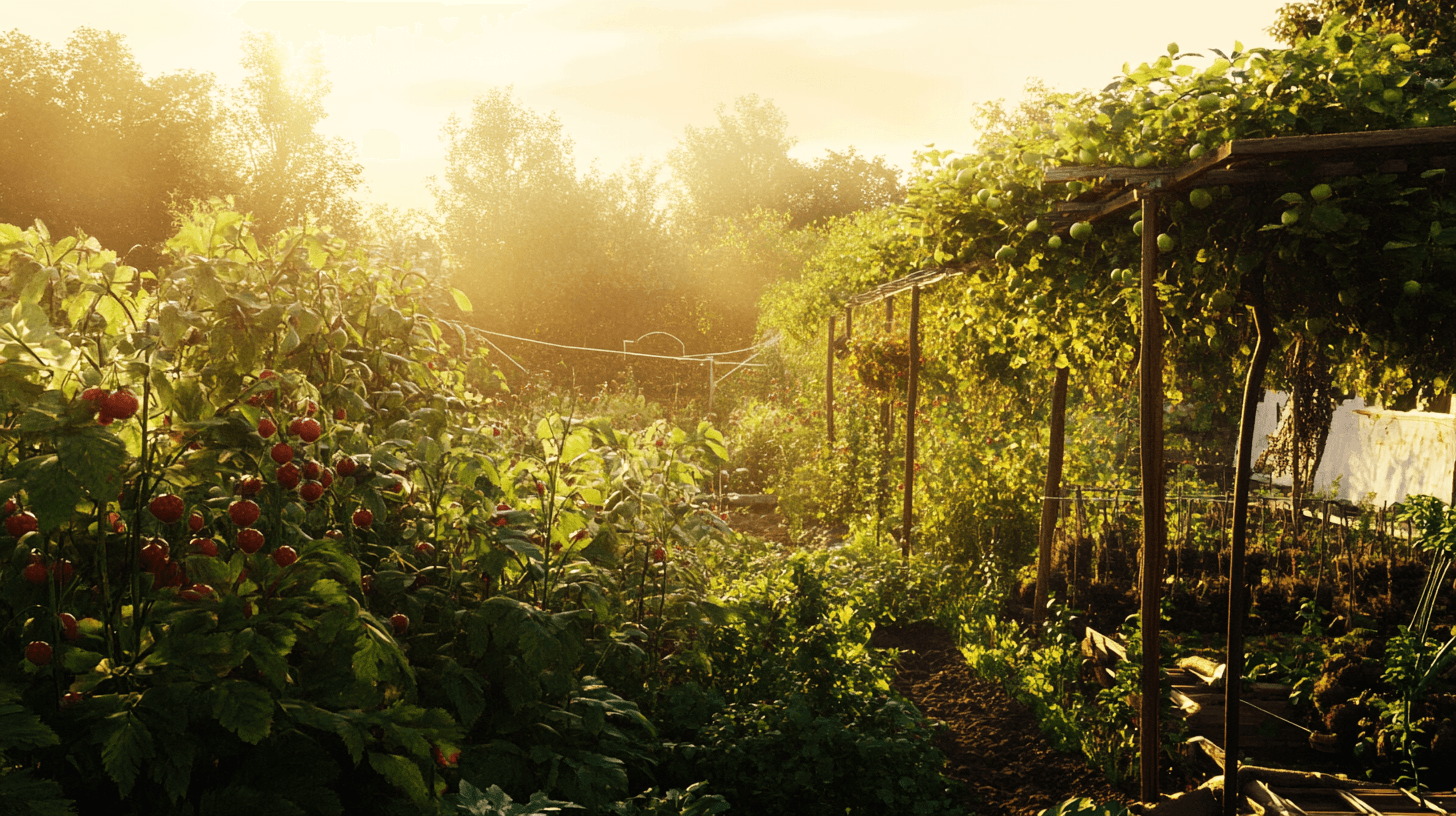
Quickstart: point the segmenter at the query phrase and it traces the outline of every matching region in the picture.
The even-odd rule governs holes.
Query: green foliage
[[[1079,636],[1072,633],[1071,616],[1067,608],[1055,603],[1050,608],[1044,635],[1037,641],[1023,633],[1014,622],[1003,621],[988,613],[964,619],[962,626],[963,651],[973,668],[982,676],[1001,683],[1015,697],[1031,708],[1042,730],[1060,750],[1081,754],[1115,786],[1137,778],[1138,760],[1136,695],[1141,691],[1141,629],[1137,616],[1131,616],[1115,637],[1127,646],[1127,662],[1120,665],[1113,685],[1105,689],[1080,677],[1083,660]],[[1182,738],[1180,717],[1174,712],[1170,683],[1165,676],[1160,684],[1163,733],[1160,740],[1165,754],[1175,758]]]
[[[662,771],[670,781],[707,777],[714,789],[737,807],[756,813],[877,813],[889,810],[917,813],[954,812],[938,770],[943,758],[929,743],[935,729],[907,704],[887,696],[889,657],[866,649],[870,630],[885,608],[879,604],[896,589],[877,580],[882,574],[864,568],[874,557],[799,553],[782,562],[772,556],[757,558],[728,574],[750,576],[731,580],[724,597],[731,617],[727,626],[714,629],[700,646],[707,671],[690,675],[695,681],[671,687],[659,707],[659,720],[672,745]],[[895,768],[894,774],[877,773],[876,768]]]
[[[1129,812],[1126,806],[1118,803],[1097,803],[1092,799],[1083,797],[1065,800],[1049,808],[1044,809],[1038,812],[1038,816],[1126,816]]]
[[[709,796],[626,798],[661,750],[651,723],[613,687],[639,692],[669,681],[679,648],[722,617],[708,599],[693,550],[725,533],[719,519],[688,502],[728,457],[723,435],[706,422],[686,431],[659,422],[634,434],[560,414],[508,430],[482,423],[500,390],[499,377],[462,327],[434,316],[457,300],[449,289],[310,227],[261,241],[246,218],[216,203],[198,208],[171,241],[172,265],[139,273],[84,236],[53,242],[40,231],[0,227],[0,292],[10,317],[0,328],[1,495],[8,500],[0,648],[14,657],[0,676],[3,768],[49,768],[0,773],[0,797],[30,794],[39,813],[70,799],[85,812],[432,812],[451,785],[497,786],[524,802],[538,792],[600,812],[633,800],[644,809],[711,808]],[[162,493],[175,497],[181,516],[147,509]],[[230,509],[246,495],[257,506],[255,521]],[[46,645],[45,658],[20,659],[33,640]],[[33,513],[34,531],[14,526]]]

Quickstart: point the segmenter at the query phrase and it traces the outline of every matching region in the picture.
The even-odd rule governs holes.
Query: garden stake
[[[906,402],[906,429],[905,460],[903,486],[904,491],[902,541],[902,558],[908,562],[912,546],[912,529],[916,423],[920,348],[918,326],[919,319],[920,287],[916,286],[911,289],[911,307],[908,331],[909,367]]]
[[[834,408],[834,352],[836,319],[832,315],[828,320],[828,334],[826,358],[826,397],[827,437],[828,444],[832,451],[835,441]]]
[[[1251,453],[1255,416],[1263,385],[1264,371],[1274,339],[1270,314],[1262,289],[1262,279],[1255,278],[1252,283],[1252,304],[1257,334],[1256,344],[1249,368],[1243,397],[1235,480],[1229,576],[1228,632],[1226,650],[1224,748],[1226,760],[1225,779],[1238,780],[1240,691],[1243,669],[1243,617],[1244,567],[1247,529],[1248,497],[1252,473]],[[1224,786],[1222,816],[1235,816],[1239,790],[1237,783]]]

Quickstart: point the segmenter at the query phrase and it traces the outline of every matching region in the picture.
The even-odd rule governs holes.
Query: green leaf
[[[473,312],[473,305],[464,292],[457,288],[452,288],[451,293],[455,303],[458,308],[465,313],[469,313]]]
[[[445,665],[441,678],[441,684],[447,695],[455,706],[461,724],[469,729],[485,710],[485,702],[482,679],[475,671],[461,666],[451,659]]]
[[[73,516],[77,502],[82,498],[82,486],[62,466],[57,455],[45,455],[24,460],[17,465],[13,472],[20,479],[29,497],[31,509],[37,517],[40,529],[46,531],[54,530]]]
[[[127,452],[123,442],[107,429],[97,426],[83,426],[55,436],[55,444],[61,466],[87,493],[94,501],[109,501],[115,497],[120,488],[122,474],[127,458]]]
[[[428,802],[429,794],[419,767],[411,760],[402,756],[377,752],[369,752],[369,762],[371,767],[383,776],[388,782],[407,794],[418,806]]]
[[[1343,228],[1348,221],[1348,217],[1336,204],[1326,202],[1315,206],[1310,213],[1310,222],[1317,228],[1326,232],[1334,232]]]
[[[0,222],[0,247],[19,244],[23,242],[23,230],[17,226]]]
[[[1420,245],[1418,243],[1406,241],[1396,241],[1389,241],[1384,245],[1383,249],[1387,251],[1397,250],[1415,247]]]
[[[255,745],[269,735],[273,717],[273,699],[267,689],[252,682],[236,679],[219,682],[212,690],[212,709],[220,724],[236,733],[240,739]]]
[[[39,717],[10,698],[0,698],[5,700],[0,706],[0,751],[47,747],[61,744],[58,735],[41,721]]]
[[[423,436],[416,442],[414,454],[417,460],[426,464],[435,465],[445,453],[438,442],[433,437]]]
[[[123,797],[130,793],[143,763],[155,756],[155,747],[151,733],[140,719],[128,710],[112,715],[109,719],[109,733],[103,745],[102,754],[103,765],[108,774],[117,785]]]
[[[0,776],[0,813],[22,816],[73,816],[76,812],[74,802],[64,798],[63,790],[55,781],[36,777],[27,769],[8,772]]]

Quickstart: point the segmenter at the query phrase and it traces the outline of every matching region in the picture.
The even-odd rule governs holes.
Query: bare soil
[[[944,722],[948,728],[935,744],[947,757],[946,775],[964,784],[962,794],[967,810],[981,816],[1029,816],[1069,798],[1089,797],[1098,802],[1114,801],[1132,804],[1136,799],[1110,786],[1100,772],[1090,767],[1082,756],[1057,752],[1040,731],[1031,712],[995,683],[981,679],[970,669],[948,633],[933,624],[919,623],[901,627],[881,627],[870,641],[872,646],[901,649],[895,689],[913,702],[929,718]]]

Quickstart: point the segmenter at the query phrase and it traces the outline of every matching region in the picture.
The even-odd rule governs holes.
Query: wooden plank
[[[1403,788],[1399,791],[1408,798],[1420,808],[1424,810],[1428,810],[1442,816],[1448,816],[1449,812],[1438,804],[1416,794]]]
[[[1384,149],[1407,149],[1456,145],[1456,126],[1437,127],[1292,136],[1281,136],[1258,139],[1241,139],[1228,143],[1230,155],[1238,158],[1257,157],[1268,159],[1312,156],[1321,153],[1335,153],[1345,151],[1366,153]]]
[[[1336,789],[1336,793],[1349,805],[1367,816],[1384,816],[1386,815],[1366,802],[1360,797],[1348,791]]]
[[[1092,178],[1097,178],[1118,181],[1140,183],[1165,176],[1178,168],[1174,167],[1140,168],[1130,168],[1121,166],[1071,165],[1067,165],[1048,169],[1045,173],[1045,182],[1062,182]]]

